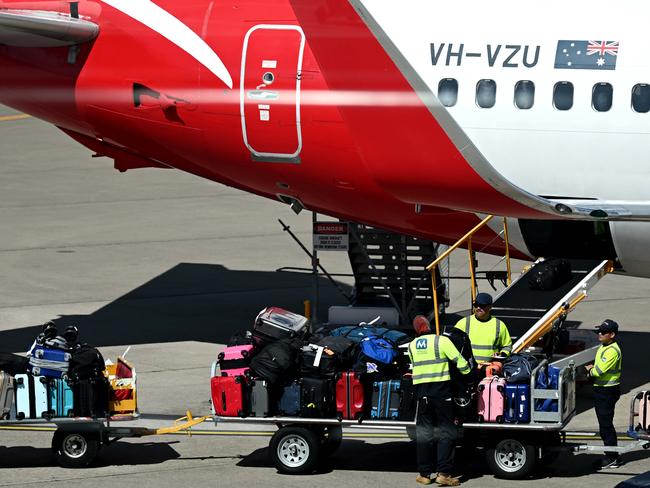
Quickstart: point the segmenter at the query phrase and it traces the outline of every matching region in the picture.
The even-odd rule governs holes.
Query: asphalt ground
[[[90,153],[53,127],[0,106],[0,350],[25,351],[44,322],[54,318],[59,325],[78,324],[82,339],[99,347],[106,358],[113,358],[131,345],[128,357],[137,367],[142,427],[166,426],[190,408],[196,416],[209,414],[209,367],[231,332],[251,326],[256,313],[267,304],[302,311],[304,300],[313,297],[313,281],[307,273],[277,271],[284,267],[309,267],[311,262],[283,230],[277,219],[282,219],[308,247],[311,240],[311,216],[307,211],[295,216],[286,206],[172,170],[140,170],[118,173],[107,158],[92,158]],[[195,436],[172,435],[120,441],[103,449],[92,467],[81,470],[59,469],[50,454],[51,430],[0,429],[0,485],[111,486],[122,483],[143,486],[210,486],[225,487],[262,484],[272,487],[352,485],[373,487],[415,484],[414,447],[401,432],[349,432],[341,447],[318,473],[308,477],[279,475],[268,459],[269,429],[257,426],[203,423]],[[624,395],[618,404],[615,424],[620,432],[627,430],[630,393],[650,387],[647,353],[650,340],[646,313],[650,299],[649,280],[609,275],[591,291],[589,298],[569,317],[575,327],[588,328],[608,317],[618,320],[622,328],[621,343],[624,354]],[[611,472],[594,472],[591,466],[597,455],[562,453],[557,461],[523,482],[497,480],[488,472],[480,452],[458,463],[467,487],[540,486],[610,487],[633,475],[650,470],[649,451],[626,454],[626,466]],[[572,431],[594,431],[597,426],[587,386],[579,390],[578,414],[568,427]],[[328,305],[346,303],[335,288],[321,277],[319,317],[324,319]],[[321,261],[330,273],[350,273],[345,253],[321,253]],[[469,298],[466,282],[452,282],[450,313],[466,309]],[[452,258],[452,274],[466,274],[462,251]],[[496,258],[481,256],[480,265],[483,269],[501,266]],[[340,285],[349,291],[351,277],[335,276]],[[526,263],[516,262],[515,271]]]

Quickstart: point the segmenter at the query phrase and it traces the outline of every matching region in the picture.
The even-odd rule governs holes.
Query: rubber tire
[[[343,438],[342,427],[338,425],[332,425],[325,428],[324,434],[323,455],[331,455],[341,446]]]
[[[525,478],[533,472],[537,459],[537,449],[532,445],[515,438],[503,438],[494,445],[486,449],[486,461],[491,471],[497,478],[513,480],[520,480]],[[513,454],[519,459],[512,459]]]
[[[75,469],[87,467],[95,458],[99,449],[99,441],[96,435],[87,433],[67,432],[62,432],[56,431],[52,439],[52,448],[56,461],[61,467]],[[75,449],[78,451],[73,454],[70,449]]]
[[[312,430],[302,427],[283,427],[271,437],[269,452],[274,465],[280,473],[291,474],[310,474],[315,470],[318,465],[322,451],[321,446],[321,439],[319,435]]]

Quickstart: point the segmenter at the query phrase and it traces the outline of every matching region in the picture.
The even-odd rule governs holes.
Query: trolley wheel
[[[96,435],[91,433],[67,432],[62,432],[56,431],[52,440],[52,450],[56,460],[59,465],[66,468],[82,468],[87,466],[94,460],[99,448],[99,441]]]
[[[289,474],[308,474],[313,472],[317,466],[321,452],[321,440],[317,434],[308,428],[292,426],[290,427],[283,427],[274,434],[270,442],[270,454],[274,464],[279,472]]]
[[[498,478],[515,480],[522,479],[529,475],[532,471],[536,462],[536,451],[535,446],[523,442],[518,439],[512,438],[505,438],[496,443],[493,447],[486,449],[486,460],[493,474]]]
[[[342,427],[339,425],[330,425],[325,429],[323,438],[324,442],[323,447],[323,455],[330,455],[334,453],[341,445],[343,438]]]

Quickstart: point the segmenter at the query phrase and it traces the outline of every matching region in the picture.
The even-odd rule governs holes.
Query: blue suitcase
[[[373,391],[371,403],[371,419],[391,419],[396,420],[399,416],[399,410],[401,397],[400,392],[400,380],[388,380],[390,381],[373,382]]]
[[[295,381],[284,387],[281,394],[278,406],[278,414],[282,415],[291,416],[298,415],[300,411],[301,388],[298,381]]]
[[[73,416],[73,392],[67,381],[60,379],[51,379],[49,382],[48,395],[49,393],[49,406],[55,417],[68,417]]]
[[[49,406],[48,392],[47,389],[48,379],[44,377],[35,377],[29,374],[21,374],[15,376],[15,391],[16,399],[15,404],[17,420],[30,419],[35,419],[51,417],[53,414]]]
[[[504,420],[508,423],[530,423],[530,385],[526,384],[507,384],[505,388],[505,407]]]
[[[51,378],[61,378],[67,375],[69,369],[69,365],[71,357],[70,353],[63,350],[36,345],[30,353],[29,364],[30,371],[36,376],[45,376]]]

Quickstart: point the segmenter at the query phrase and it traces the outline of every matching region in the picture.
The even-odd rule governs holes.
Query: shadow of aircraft
[[[193,341],[212,343],[225,343],[234,332],[252,327],[254,319],[260,310],[268,306],[279,306],[299,313],[303,313],[303,300],[312,298],[313,277],[308,273],[229,270],[221,265],[197,263],[181,263],[89,315],[64,315],[54,320],[61,332],[67,325],[75,325],[80,329],[79,337],[81,341],[100,347],[127,344],[142,344],[166,342]],[[0,350],[7,352],[26,351],[41,330],[41,324],[0,332]],[[320,303],[319,318],[326,318],[328,306],[348,303],[327,279],[319,278]],[[338,284],[349,294],[349,286]]]

